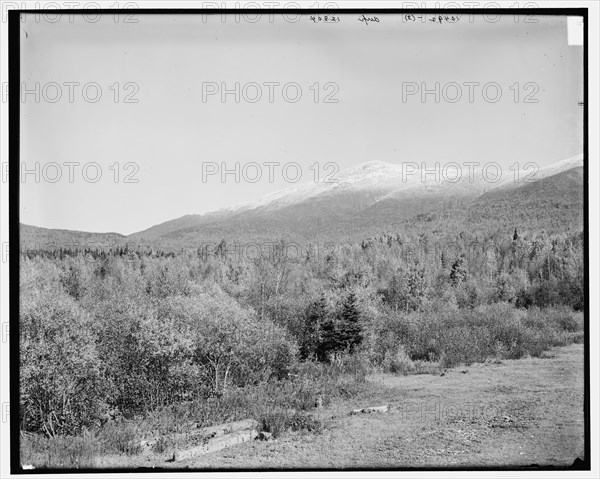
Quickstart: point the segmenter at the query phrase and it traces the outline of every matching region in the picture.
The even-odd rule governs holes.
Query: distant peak
[[[396,173],[400,172],[402,168],[401,165],[378,160],[371,160],[343,170],[339,175],[340,178],[357,177],[365,177],[373,175]]]
[[[372,160],[359,164],[356,168],[364,169],[381,168],[391,167],[395,166],[391,163],[379,160]]]

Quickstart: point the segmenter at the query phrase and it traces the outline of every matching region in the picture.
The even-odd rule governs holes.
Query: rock
[[[197,455],[219,450],[229,446],[245,442],[255,438],[259,435],[256,430],[258,426],[258,422],[253,419],[245,420],[203,428],[194,428],[185,433],[180,433],[144,440],[139,443],[145,453],[148,454],[153,454],[153,447],[161,438],[168,439],[168,444],[186,444],[190,447],[183,446],[184,448],[174,450],[173,446],[167,447],[165,452],[166,462],[173,462],[182,460]]]
[[[255,429],[251,429],[224,434],[210,439],[204,444],[187,449],[175,451],[174,456],[174,461],[179,461],[193,457],[197,455],[204,454],[220,450],[228,447],[255,439],[259,435]]]
[[[385,406],[375,407],[368,407],[361,409],[353,410],[350,415],[354,415],[363,413],[384,412],[388,412],[390,408],[389,404]]]

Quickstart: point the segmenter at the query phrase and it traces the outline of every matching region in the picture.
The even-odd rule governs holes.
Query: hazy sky
[[[576,103],[583,100],[583,47],[567,45],[567,17],[536,17],[537,23],[516,23],[511,15],[495,23],[464,16],[455,24],[403,22],[401,16],[379,15],[379,23],[358,22],[358,15],[341,15],[339,24],[314,23],[306,16],[295,22],[263,15],[256,23],[230,17],[136,15],[138,23],[128,24],[109,15],[95,23],[65,16],[55,23],[29,17],[22,23],[21,72],[22,89],[34,91],[39,83],[39,99],[32,92],[23,99],[21,118],[21,163],[30,171],[39,163],[39,176],[28,174],[21,185],[21,222],[38,226],[128,234],[185,214],[201,213],[236,204],[290,186],[282,174],[282,167],[296,161],[301,167],[300,183],[313,180],[312,164],[336,163],[342,169],[375,159],[392,163],[499,162],[503,168],[532,161],[545,166],[582,152],[582,110]],[[255,162],[262,166],[262,178],[254,183],[228,175],[224,184],[217,173],[203,181],[202,171],[207,162],[226,163],[230,169]],[[234,91],[236,82],[241,86],[239,103],[232,92],[221,101],[222,84]],[[433,93],[421,99],[422,86],[434,91],[436,82],[440,84],[439,103]],[[271,183],[265,162],[278,162]],[[450,82],[460,85],[463,97],[453,103],[457,90]],[[258,90],[251,83],[258,84],[263,96],[254,103]],[[248,167],[246,178],[253,178],[257,170]],[[416,84],[417,94],[402,96]],[[467,83],[474,82],[472,103]],[[338,103],[323,102],[329,93]],[[63,174],[55,183],[57,164]],[[498,86],[503,96],[494,104]],[[128,173],[138,183],[124,182]],[[297,102],[291,102],[299,90],[302,96]],[[487,98],[481,90],[488,83]],[[98,171],[103,175],[92,183]]]

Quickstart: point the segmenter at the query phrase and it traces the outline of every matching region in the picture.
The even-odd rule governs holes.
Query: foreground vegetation
[[[20,343],[21,353],[20,419],[23,461],[54,467],[84,467],[97,454],[137,454],[140,439],[251,417],[265,430],[277,435],[292,428],[319,432],[322,426],[312,413],[316,403],[360,394],[366,389],[365,374],[376,370],[404,374],[433,373],[459,364],[542,355],[550,347],[583,341],[583,243],[582,234],[523,237],[515,230],[503,237],[494,236],[474,244],[464,235],[439,255],[413,254],[405,237],[383,236],[336,248],[325,255],[289,254],[291,245],[281,242],[259,256],[229,254],[224,241],[214,250],[183,251],[177,254],[123,247],[115,249],[65,248],[29,251],[22,254]]]

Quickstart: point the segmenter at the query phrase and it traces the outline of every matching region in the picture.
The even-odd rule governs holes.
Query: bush
[[[439,360],[441,366],[446,368],[456,366],[460,364],[470,364],[476,362],[483,362],[489,355],[488,344],[490,343],[489,336],[489,331],[483,329],[478,331],[466,326],[460,326],[451,328],[444,332],[441,341]]]
[[[447,310],[436,308],[399,317],[386,319],[378,332],[378,348],[374,356],[377,365],[386,371],[404,374],[414,374],[419,371],[436,369],[419,367],[415,365],[438,361],[441,368],[484,361],[489,358],[506,359],[517,359],[527,355],[538,357],[551,347],[565,345],[580,339],[575,334],[583,328],[583,318],[581,313],[575,313],[567,307],[518,309],[508,303],[495,303],[488,305],[482,305],[472,309]]]
[[[285,410],[272,407],[265,407],[258,409],[254,416],[259,424],[259,432],[263,431],[271,433],[275,439],[280,436],[289,428],[291,418],[291,413]]]
[[[568,307],[564,306],[549,308],[546,311],[549,317],[549,321],[555,325],[559,329],[569,332],[577,332],[583,330],[583,313],[579,312],[575,312]]]
[[[403,345],[399,345],[395,352],[387,351],[382,364],[384,372],[388,372],[396,374],[407,375],[413,373],[415,370],[415,364],[407,353]]]
[[[90,317],[65,293],[59,290],[23,290],[21,304],[20,345],[21,363],[20,386],[20,403],[21,425],[25,430],[42,432],[48,436],[60,434],[77,434],[85,427],[90,427],[96,424],[107,408],[105,400],[110,386],[104,377],[102,364],[98,357],[95,346],[95,338],[91,332]]]
[[[273,378],[281,378],[286,376],[291,366],[296,360],[297,348],[294,342],[290,340],[282,329],[267,321],[259,321],[252,311],[244,309],[234,300],[219,289],[209,293],[200,292],[190,297],[172,297],[163,307],[159,317],[169,321],[170,325],[179,333],[178,344],[180,351],[177,355],[189,359],[193,365],[201,371],[203,381],[214,394],[222,394],[228,385],[239,386],[254,384]],[[156,341],[155,335],[151,335],[146,341]]]
[[[323,431],[324,427],[323,421],[319,419],[316,419],[313,415],[309,414],[295,413],[288,421],[289,426],[292,431],[305,431],[309,432],[320,433]]]

